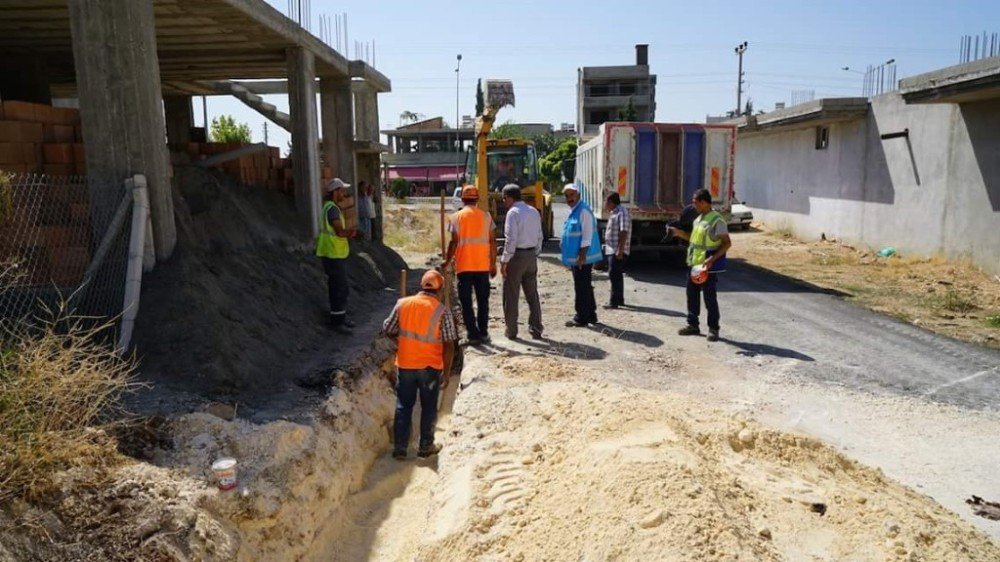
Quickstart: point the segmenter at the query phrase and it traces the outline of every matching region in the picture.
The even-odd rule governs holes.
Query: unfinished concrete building
[[[156,260],[169,259],[176,241],[167,143],[187,143],[193,121],[191,97],[198,95],[234,95],[292,133],[296,207],[301,211],[303,231],[316,232],[318,218],[321,158],[336,174],[356,186],[358,179],[379,180],[378,93],[390,91],[390,80],[362,61],[351,61],[262,0],[0,0],[0,94],[4,99],[50,104],[53,98],[78,99],[88,182],[92,191],[103,185],[118,185],[133,174],[144,174],[148,182]],[[289,94],[290,115],[279,112],[257,95],[281,90]],[[250,86],[231,81],[241,79],[274,79],[269,91],[254,92]],[[100,201],[99,194],[92,194],[91,201]]]
[[[656,76],[650,73],[648,61],[648,45],[640,44],[635,46],[636,58],[634,65],[588,67],[578,68],[577,99],[577,133],[581,140],[587,140],[597,134],[598,126],[605,122],[622,120],[620,113],[631,103],[635,110],[635,121],[655,121],[655,94]]]

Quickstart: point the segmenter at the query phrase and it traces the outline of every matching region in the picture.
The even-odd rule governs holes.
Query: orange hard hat
[[[421,278],[421,289],[440,290],[444,284],[444,278],[442,274],[435,270],[428,270]]]
[[[699,285],[703,284],[708,280],[709,272],[708,268],[702,264],[691,267],[690,277],[693,283]]]
[[[465,200],[468,199],[478,199],[479,195],[477,187],[473,185],[467,185],[462,188],[461,193],[461,199]]]

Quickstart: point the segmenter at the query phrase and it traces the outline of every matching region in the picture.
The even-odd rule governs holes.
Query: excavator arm
[[[503,107],[514,106],[515,101],[512,81],[502,80],[485,80],[485,101],[483,113],[476,118],[475,127],[476,165],[477,164],[476,185],[480,194],[479,201],[479,206],[491,214],[488,179],[487,140],[495,122],[496,116]]]

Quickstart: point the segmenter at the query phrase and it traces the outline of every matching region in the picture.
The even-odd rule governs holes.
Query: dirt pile
[[[296,380],[308,382],[330,372],[363,344],[362,339],[337,337],[324,325],[328,308],[325,276],[313,250],[313,241],[301,231],[301,221],[291,200],[283,194],[237,186],[223,175],[190,166],[176,166],[174,181],[179,244],[173,257],[145,277],[135,342],[142,362],[142,374],[155,383],[218,400],[253,402],[253,398],[288,390]],[[362,327],[373,329],[396,295],[385,287],[396,287],[398,272],[406,264],[383,245],[355,241],[348,261],[352,293],[347,312]]]
[[[456,404],[455,417],[439,467],[440,480],[431,487],[429,534],[412,552],[399,552],[396,559],[461,560],[845,560],[998,560],[1000,549],[977,530],[931,500],[888,479],[879,471],[862,466],[814,439],[767,429],[753,422],[707,409],[686,397],[619,386],[577,364],[570,378],[563,359],[543,357],[517,361],[516,376],[487,356],[469,359],[462,383],[468,385]]]

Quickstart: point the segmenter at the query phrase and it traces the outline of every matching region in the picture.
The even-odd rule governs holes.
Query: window
[[[597,125],[603,124],[611,119],[611,115],[609,111],[603,110],[599,111],[590,111],[590,119],[588,120],[588,124]]]
[[[819,150],[826,149],[829,144],[829,126],[818,126],[816,128],[815,149]]]

